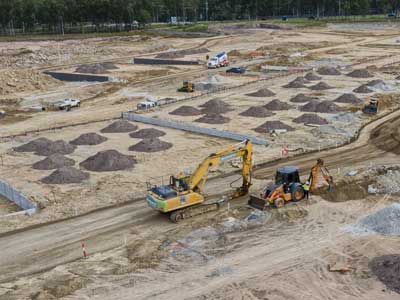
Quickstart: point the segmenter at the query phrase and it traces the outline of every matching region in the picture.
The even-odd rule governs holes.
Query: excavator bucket
[[[250,195],[250,198],[248,202],[248,205],[256,209],[264,211],[269,205],[269,202],[265,199],[261,198],[260,196],[256,195],[252,194],[254,195]]]

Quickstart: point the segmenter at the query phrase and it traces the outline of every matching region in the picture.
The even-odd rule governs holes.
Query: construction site
[[[0,300],[89,299],[221,299],[315,300],[330,299],[352,300],[400,299],[400,46],[399,23],[330,24],[326,26],[270,25],[264,23],[213,23],[206,34],[155,34],[74,39],[0,42]]]

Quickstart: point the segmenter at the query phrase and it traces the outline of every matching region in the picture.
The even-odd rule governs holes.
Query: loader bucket
[[[262,210],[264,210],[269,206],[269,202],[266,200],[262,198],[257,195],[250,195],[250,198],[248,202],[248,205],[256,209],[264,211]]]

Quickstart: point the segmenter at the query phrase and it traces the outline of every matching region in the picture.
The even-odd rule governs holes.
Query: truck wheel
[[[180,221],[184,219],[184,216],[182,211],[178,210],[173,212],[170,215],[170,220],[175,223],[179,223]]]
[[[280,198],[278,198],[274,200],[274,204],[276,208],[281,208],[285,206],[285,202],[284,199]]]
[[[305,194],[304,190],[302,186],[298,185],[293,190],[291,196],[292,196],[292,200],[293,202],[297,202],[303,199],[305,195]]]

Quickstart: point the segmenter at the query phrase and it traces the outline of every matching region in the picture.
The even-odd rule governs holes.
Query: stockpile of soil
[[[160,137],[165,135],[166,133],[163,131],[157,129],[151,128],[146,128],[135,132],[129,133],[130,137],[135,138],[145,139],[152,138]]]
[[[203,108],[201,111],[204,114],[218,114],[225,113],[232,110],[229,105],[225,102],[221,100],[217,99],[213,99],[199,106]]]
[[[367,69],[358,69],[351,72],[352,73],[347,74],[347,76],[355,78],[369,78],[374,77],[374,75],[370,73]]]
[[[15,147],[13,150],[17,152],[35,152],[41,149],[46,148],[52,143],[52,141],[46,138],[40,138],[36,139],[18,147]]]
[[[267,88],[264,88],[252,93],[246,94],[247,96],[258,97],[271,97],[275,95],[277,95],[276,94]]]
[[[375,276],[389,289],[398,293],[400,293],[400,255],[396,254],[386,255],[374,258],[369,264],[369,267]]]
[[[242,112],[238,115],[244,116],[260,118],[264,118],[269,117],[275,115],[274,113],[266,109],[265,107],[261,106],[253,106]]]
[[[138,143],[129,147],[130,152],[131,151],[142,152],[146,152],[148,153],[153,152],[157,152],[166,150],[172,147],[174,145],[171,143],[169,143],[161,140],[157,138],[151,138],[149,139],[145,139]]]
[[[84,161],[80,163],[80,166],[88,170],[98,172],[116,171],[129,169],[134,167],[137,161],[133,157],[125,155],[115,150],[107,150],[99,152],[93,156],[90,157]]]
[[[375,79],[377,80],[373,80],[367,83],[366,85],[369,87],[371,87],[382,84],[386,84],[385,83],[384,81],[380,79]]]
[[[334,102],[343,103],[353,104],[357,105],[363,103],[363,100],[360,99],[353,94],[347,93],[345,94],[344,94],[335,99]]]
[[[47,170],[58,169],[67,166],[73,166],[75,163],[75,161],[60,154],[53,154],[42,160],[33,164],[32,167],[33,169],[42,170]]]
[[[62,140],[59,140],[52,142],[44,147],[39,147],[34,153],[37,155],[44,156],[48,156],[54,154],[60,154],[64,155],[73,153],[76,148],[76,146],[66,142]]]
[[[319,76],[314,72],[310,72],[305,75],[305,79],[309,80],[310,81],[317,81],[322,79],[323,78]]]
[[[283,123],[280,121],[268,121],[263,124],[253,130],[259,133],[269,133],[273,131],[274,130],[281,129],[285,129],[288,131],[294,131],[295,129],[288,125]]]
[[[319,82],[319,83],[310,87],[308,87],[312,90],[325,90],[335,88],[331,86],[324,82]]]
[[[306,86],[304,84],[304,80],[300,80],[299,82],[298,78],[300,77],[297,78],[291,82],[286,85],[282,86],[285,88],[305,88]]]
[[[156,56],[156,58],[165,59],[183,58],[184,56],[189,55],[197,54],[206,53],[210,52],[210,50],[206,48],[196,48],[194,49],[187,49],[175,51],[161,53]]]
[[[290,102],[297,103],[304,103],[312,100],[315,99],[311,97],[301,93],[297,95],[289,100]]]
[[[138,129],[138,126],[135,125],[125,120],[118,120],[113,123],[102,129],[101,130],[102,133],[121,133],[130,132],[134,131]]]
[[[79,136],[79,137],[69,142],[72,144],[75,145],[97,145],[107,141],[107,138],[96,133],[86,133]]]
[[[328,124],[328,121],[325,119],[321,117],[316,114],[308,113],[306,113],[294,119],[293,122],[297,123],[312,124],[323,125]]]
[[[311,82],[304,77],[300,76],[297,77],[297,78],[292,81],[293,82],[297,82],[303,84],[307,84]]]
[[[326,113],[336,113],[342,110],[340,107],[331,101],[328,100],[320,102],[314,100],[299,108],[301,109],[298,110],[307,112]]]
[[[190,106],[182,106],[180,107],[169,113],[169,114],[173,115],[186,116],[194,116],[202,114],[200,110],[194,107]]]
[[[89,179],[89,173],[85,172],[83,172],[73,167],[62,167],[41,180],[42,183],[49,184],[65,184],[80,183],[85,180]]]
[[[283,102],[278,99],[275,99],[263,106],[265,108],[272,111],[276,111],[287,110],[293,108],[290,104]]]
[[[229,118],[217,113],[209,113],[200,118],[195,120],[195,122],[211,124],[224,124],[229,122],[230,120]]]
[[[106,73],[110,70],[120,69],[116,66],[116,65],[110,62],[103,62],[105,63],[86,64],[78,66],[75,71],[76,73],[95,74],[102,74]]]
[[[365,84],[364,84],[359,87],[353,90],[353,92],[358,93],[372,93],[373,91]]]
[[[335,68],[334,67],[324,66],[322,67],[320,67],[317,71],[318,74],[323,75],[332,75],[330,76],[337,75],[341,75],[341,72]]]

